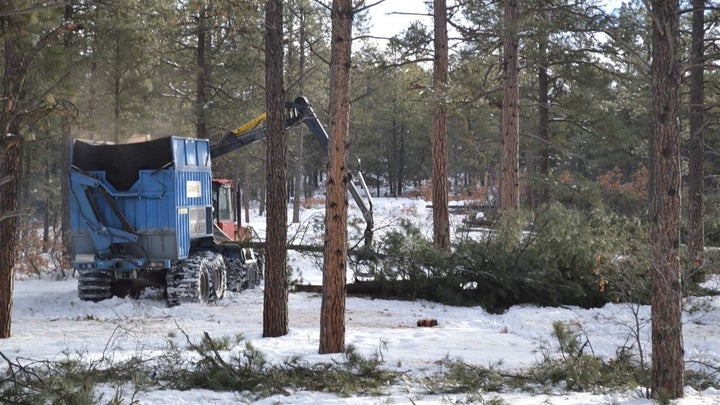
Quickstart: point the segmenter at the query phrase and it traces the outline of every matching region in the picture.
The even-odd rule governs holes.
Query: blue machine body
[[[71,192],[70,212],[73,252],[76,268],[112,269],[121,272],[150,267],[168,268],[175,261],[187,258],[192,244],[201,239],[212,237],[212,174],[209,142],[203,139],[168,137],[141,143],[117,145],[97,145],[79,141],[73,142],[70,179]]]

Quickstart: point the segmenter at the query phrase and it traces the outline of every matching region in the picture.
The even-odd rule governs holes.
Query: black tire
[[[238,257],[239,258],[226,258],[227,268],[227,290],[234,292],[239,292],[249,288],[252,288],[258,285],[262,277],[261,276],[257,262],[253,261],[246,261],[242,258]]]
[[[211,280],[210,302],[219,301],[224,297],[227,286],[227,275],[226,266],[222,256],[219,255],[212,261],[210,271]]]
[[[186,260],[179,262],[168,271],[166,278],[166,294],[168,305],[173,306],[183,303],[208,303],[220,298],[224,295],[225,287],[225,268],[222,257],[215,252],[208,251],[193,252]]]
[[[85,269],[78,270],[78,296],[81,300],[88,301],[99,301],[113,297],[112,296],[112,270]]]

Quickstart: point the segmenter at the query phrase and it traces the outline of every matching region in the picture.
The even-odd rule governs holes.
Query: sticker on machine
[[[188,198],[193,198],[202,197],[201,182],[199,181],[187,181],[186,184],[186,194]]]

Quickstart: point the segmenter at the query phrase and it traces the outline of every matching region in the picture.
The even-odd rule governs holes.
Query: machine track
[[[112,296],[112,272],[109,270],[85,269],[78,270],[79,275],[78,280],[78,296],[81,300],[88,301],[99,301],[113,297]]]
[[[168,271],[166,278],[166,291],[168,306],[174,306],[183,303],[209,303],[220,299],[224,296],[226,285],[226,277],[225,264],[221,255],[213,251],[204,250],[191,253],[188,259],[179,262]]]

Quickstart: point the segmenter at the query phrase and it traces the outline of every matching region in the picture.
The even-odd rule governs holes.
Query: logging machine
[[[238,225],[233,203],[233,185],[231,180],[212,178],[211,160],[263,139],[267,134],[265,113],[252,120],[227,134],[220,142],[211,145],[208,140],[173,136],[131,144],[94,144],[79,140],[73,141],[70,166],[70,210],[73,258],[78,277],[78,295],[81,300],[99,301],[114,296],[138,296],[145,287],[164,288],[169,306],[190,302],[208,303],[221,299],[227,290],[237,291],[256,286],[262,278],[262,265],[255,251],[242,245],[246,232]],[[327,151],[328,135],[306,98],[299,97],[285,105],[285,129],[304,124]],[[372,198],[360,171],[348,185],[348,190],[360,209],[366,222],[365,243],[370,244],[373,229]]]

